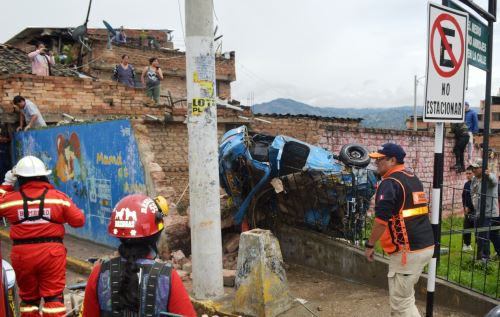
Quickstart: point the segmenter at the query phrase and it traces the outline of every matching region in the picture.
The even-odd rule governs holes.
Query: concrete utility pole
[[[193,288],[194,296],[199,299],[212,299],[223,295],[222,249],[220,213],[220,195],[218,165],[217,116],[215,97],[215,61],[213,37],[213,0],[186,0],[186,70],[188,114],[190,211],[191,237],[193,272]]]

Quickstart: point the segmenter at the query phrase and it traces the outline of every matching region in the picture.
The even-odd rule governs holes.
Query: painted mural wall
[[[41,158],[52,172],[50,179],[51,183],[59,190],[67,194],[84,212],[86,216],[86,222],[83,228],[75,229],[67,226],[67,231],[72,234],[96,242],[112,246],[118,246],[118,240],[107,235],[107,227],[112,209],[119,200],[130,193],[146,193],[144,170],[139,155],[137,145],[130,122],[126,120],[117,120],[105,122],[64,126],[16,133],[14,140],[14,150],[15,162],[24,155],[33,155]]]

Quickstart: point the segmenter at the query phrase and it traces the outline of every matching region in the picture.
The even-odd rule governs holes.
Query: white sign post
[[[428,11],[428,45],[426,86],[424,112],[424,122],[436,122],[435,139],[434,169],[431,210],[431,222],[434,234],[435,246],[434,254],[429,264],[428,273],[426,317],[433,317],[433,309],[437,263],[440,255],[440,225],[442,204],[441,189],[443,182],[444,156],[443,158],[444,122],[460,123],[464,121],[464,95],[467,72],[466,73],[467,47],[467,32],[468,14],[466,13],[429,3]]]

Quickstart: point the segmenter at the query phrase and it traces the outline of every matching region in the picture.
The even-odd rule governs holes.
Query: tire
[[[345,164],[351,166],[360,167],[364,167],[368,166],[370,162],[370,158],[368,155],[368,151],[366,147],[360,144],[346,144],[341,148],[339,156],[340,160]]]
[[[250,204],[247,217],[250,229],[255,229],[257,228],[270,230],[276,235],[277,223],[277,211],[273,210],[271,201],[274,197],[274,189],[271,187],[266,187],[259,193],[256,196]]]

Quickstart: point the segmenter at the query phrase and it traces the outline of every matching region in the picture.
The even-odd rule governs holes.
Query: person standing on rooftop
[[[32,62],[32,73],[39,76],[51,76],[51,65],[55,65],[55,61],[52,55],[49,50],[47,50],[44,44],[39,43],[36,50],[28,54],[28,56]]]

